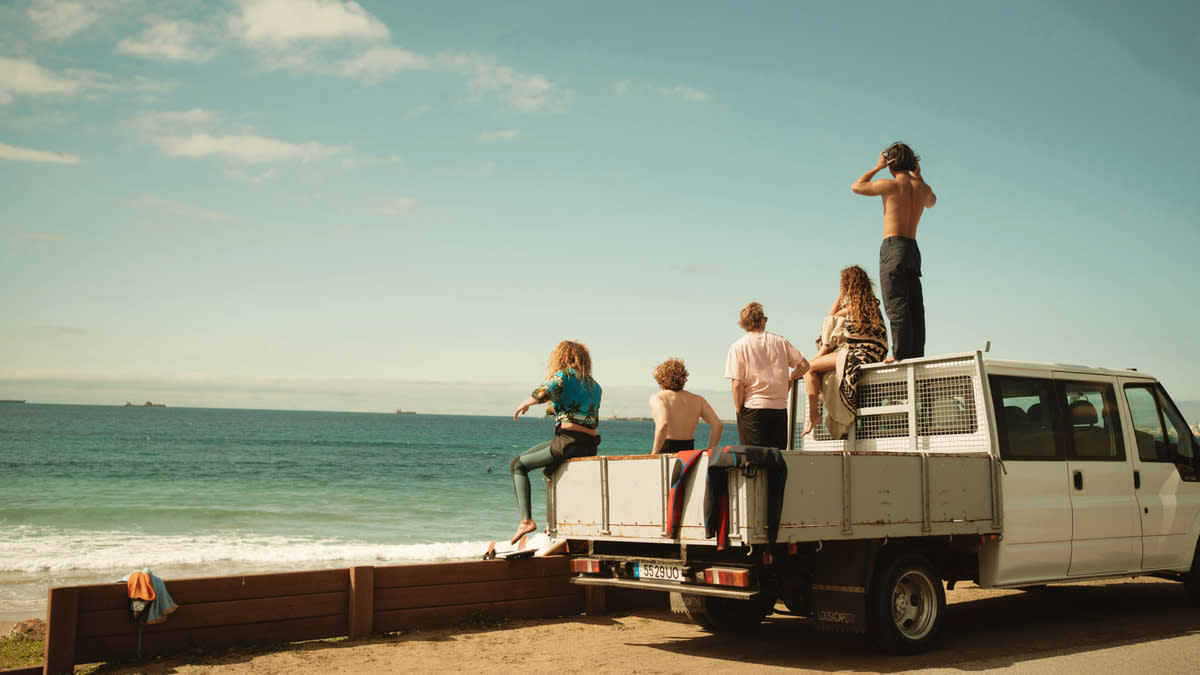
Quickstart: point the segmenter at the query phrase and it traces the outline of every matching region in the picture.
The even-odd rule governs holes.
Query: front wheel
[[[672,607],[677,607],[695,624],[710,632],[717,633],[747,633],[757,629],[774,604],[772,600],[761,595],[745,600],[699,595],[684,594],[678,595],[672,594]]]
[[[946,604],[943,584],[926,557],[916,552],[901,552],[880,560],[867,599],[869,633],[876,646],[889,653],[908,654],[923,651],[931,647],[939,635]]]

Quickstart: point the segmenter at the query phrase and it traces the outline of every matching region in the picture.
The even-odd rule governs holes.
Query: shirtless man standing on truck
[[[919,158],[907,144],[896,142],[880,153],[876,166],[857,179],[852,186],[853,193],[866,196],[881,196],[883,205],[883,239],[880,251],[880,281],[883,304],[891,326],[892,338],[892,354],[888,361],[924,356],[925,323],[921,276],[921,256],[916,240],[916,231],[924,209],[934,207],[936,196],[929,185],[922,179]],[[893,178],[872,180],[875,174],[887,166]]]

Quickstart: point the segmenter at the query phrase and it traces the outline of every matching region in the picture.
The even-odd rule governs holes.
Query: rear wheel
[[[869,633],[876,646],[889,653],[905,654],[923,651],[931,647],[939,635],[946,606],[944,589],[941,580],[926,557],[916,552],[901,552],[880,560],[867,600]]]
[[[1192,565],[1190,571],[1184,575],[1183,580],[1186,591],[1192,604],[1196,606],[1200,606],[1200,543],[1198,543],[1196,552],[1194,553]]]
[[[708,631],[716,633],[744,633],[756,630],[774,605],[773,599],[760,595],[746,600],[699,595],[681,594],[672,594],[672,607],[686,615],[692,622]]]

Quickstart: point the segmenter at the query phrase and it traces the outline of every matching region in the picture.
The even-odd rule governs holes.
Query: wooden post
[[[350,568],[349,606],[348,611],[349,620],[348,635],[349,639],[356,639],[368,636],[373,632],[374,566],[356,566]]]
[[[47,614],[48,622],[44,656],[44,675],[57,675],[61,673],[70,673],[74,672],[78,616],[78,589],[73,587],[63,587],[49,589]]]

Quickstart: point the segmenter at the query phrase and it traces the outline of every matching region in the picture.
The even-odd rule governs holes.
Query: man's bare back
[[[710,427],[710,438],[709,447],[713,447],[719,439],[722,428],[722,424],[713,409],[703,397],[683,390],[661,390],[650,397],[650,406],[656,426],[655,448],[652,452],[656,454],[661,451],[661,440],[685,440],[694,439],[696,430],[702,418]]]
[[[883,205],[883,237],[899,236],[915,240],[917,228],[924,210],[935,205],[936,196],[929,185],[922,179],[919,163],[915,162],[912,171],[899,171],[889,166],[892,162],[882,152],[876,166],[862,175],[852,186],[854,193],[866,196],[881,196]],[[873,176],[884,167],[889,168],[893,178],[872,180]]]

